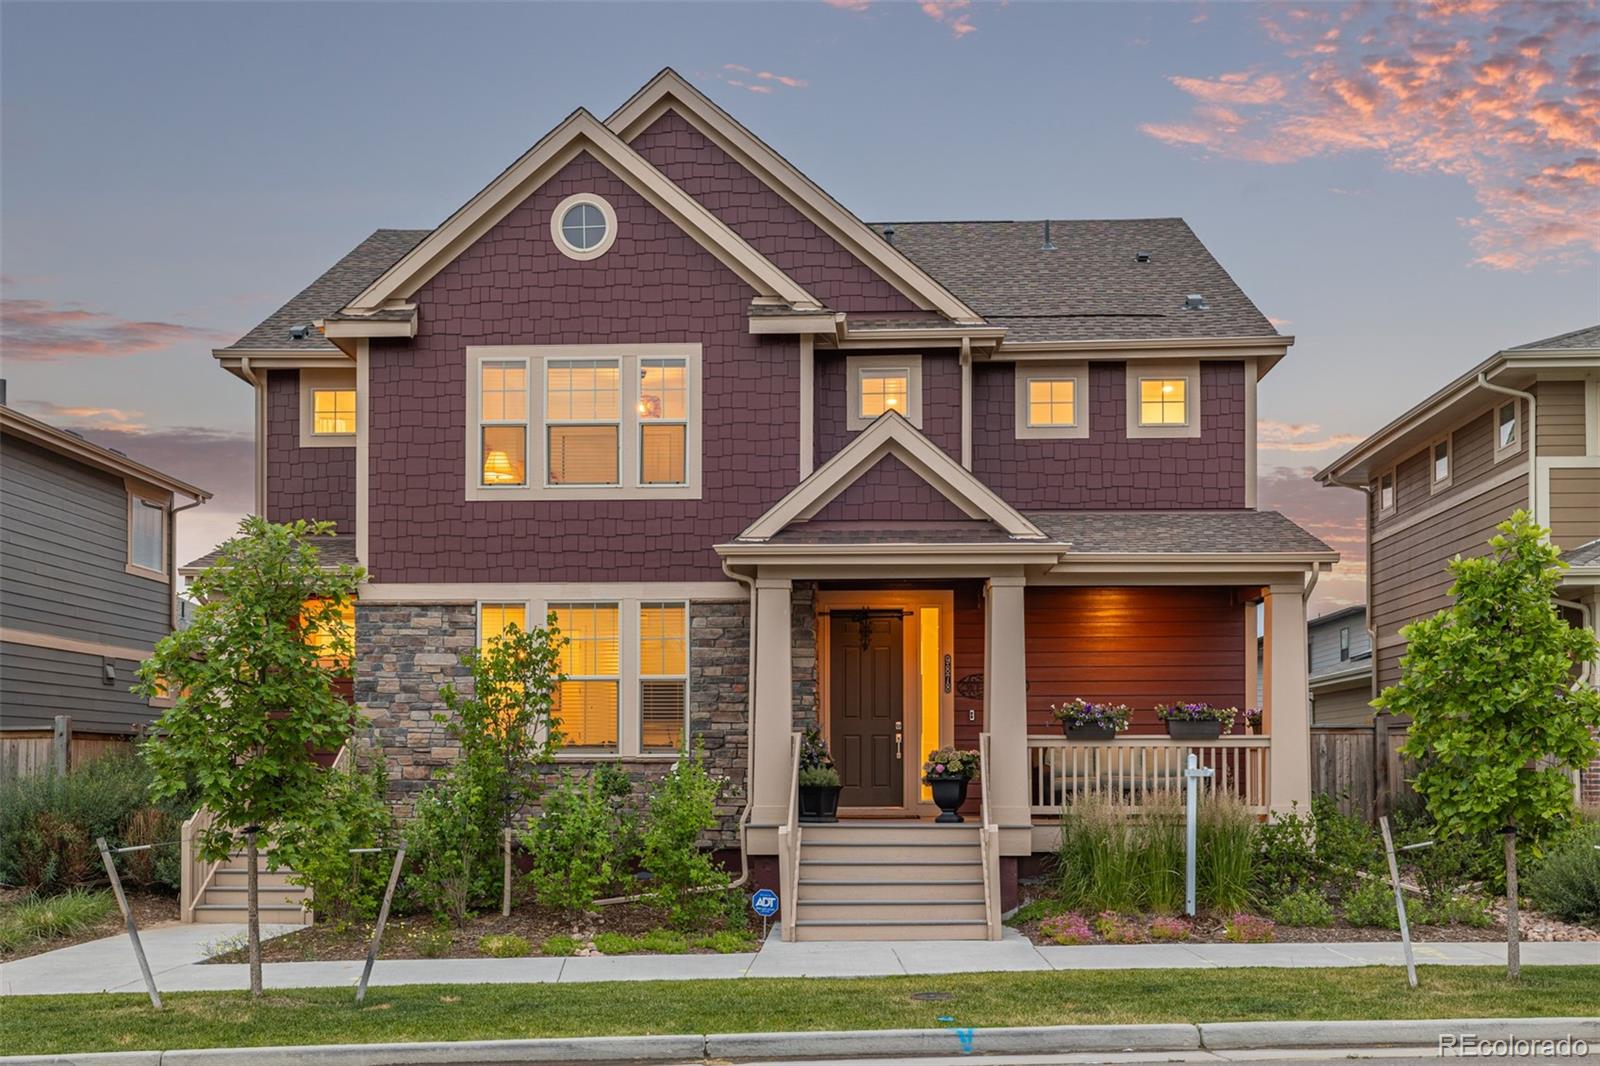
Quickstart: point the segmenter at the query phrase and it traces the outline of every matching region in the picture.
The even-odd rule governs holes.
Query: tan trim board
[[[606,599],[721,601],[743,601],[750,597],[744,586],[736,581],[607,583],[603,582],[531,582],[397,583],[368,581],[361,585],[357,599],[363,603],[470,603],[550,600],[557,601],[581,600],[587,597]]]
[[[409,319],[400,322],[388,319],[354,320],[316,320],[315,325],[322,330],[324,336],[331,339],[386,338],[413,338],[417,335],[418,319],[417,313],[414,309]]]
[[[799,476],[802,481],[813,473],[815,458],[814,429],[815,423],[815,374],[814,337],[803,333],[799,338],[800,351],[799,384],[800,415],[799,438]]]
[[[370,418],[370,341],[362,338],[357,342],[355,383],[357,406],[356,410],[355,529],[357,564],[366,567],[369,560],[370,521],[370,443],[371,439]]]
[[[1102,352],[1107,359],[1128,360],[1217,359],[1234,360],[1249,357],[1274,361],[1287,354],[1287,349],[1295,343],[1295,337],[1288,335],[1269,337],[1163,338],[1110,338],[1052,341],[1006,341],[995,357],[1000,360],[1073,359],[1093,358]],[[1268,368],[1260,368],[1263,376]]]
[[[903,355],[846,355],[846,396],[847,400],[846,427],[850,432],[864,431],[875,420],[861,414],[862,375],[867,371],[882,371],[905,370],[907,378],[906,411],[900,412],[913,426],[922,429],[922,355],[908,353]]]
[[[39,648],[139,662],[150,657],[153,649],[91,641],[22,629],[3,627],[0,631],[0,642]]]
[[[1259,376],[1257,366],[1258,361],[1254,356],[1245,359],[1245,456],[1246,471],[1245,492],[1245,507],[1252,510],[1258,508],[1258,388]]]
[[[818,335],[833,336],[838,329],[834,316],[810,315],[750,315],[748,331],[753,335],[787,335],[798,334],[808,337]]]
[[[1405,517],[1385,524],[1369,532],[1369,543],[1375,544],[1481,496],[1527,475],[1528,468],[1525,461],[1513,467],[1506,469],[1473,484],[1471,488],[1438,500],[1417,511],[1408,512]],[[1392,508],[1382,513],[1392,513]]]

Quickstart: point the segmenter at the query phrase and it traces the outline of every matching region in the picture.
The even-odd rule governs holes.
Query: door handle
[[[897,760],[903,760],[903,739],[902,722],[898,721],[895,724],[895,741],[896,747],[895,756]]]

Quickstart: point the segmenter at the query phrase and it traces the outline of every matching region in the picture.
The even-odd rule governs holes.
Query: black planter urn
[[[1113,726],[1096,724],[1073,725],[1063,721],[1062,725],[1064,735],[1070,739],[1082,741],[1110,741],[1116,737],[1117,731]]]
[[[1182,740],[1214,740],[1220,738],[1222,722],[1216,720],[1206,720],[1194,721],[1169,719],[1166,723],[1169,737]]]
[[[798,787],[799,799],[799,821],[803,823],[836,823],[840,790],[842,786],[812,786],[802,785]]]
[[[969,779],[934,779],[929,782],[934,802],[940,809],[941,813],[935,820],[939,823],[961,823],[965,821],[957,812],[966,800],[968,791]]]

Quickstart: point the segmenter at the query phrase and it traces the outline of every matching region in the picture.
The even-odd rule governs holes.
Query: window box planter
[[[1181,740],[1215,740],[1221,736],[1222,722],[1214,720],[1186,721],[1169,719],[1166,724],[1169,737]]]
[[[1231,733],[1239,717],[1238,709],[1231,707],[1218,707],[1202,702],[1168,704],[1156,707],[1158,716],[1166,725],[1169,736],[1174,739],[1196,741],[1217,740],[1224,731]]]
[[[1079,698],[1063,704],[1050,706],[1051,714],[1061,724],[1064,736],[1070,739],[1084,741],[1109,741],[1128,727],[1131,712],[1126,705],[1104,703],[1098,704]]]
[[[1082,741],[1112,741],[1118,734],[1114,726],[1095,724],[1075,725],[1062,721],[1063,733],[1067,738]]]
[[[800,785],[798,789],[799,799],[799,821],[808,824],[838,822],[837,813],[841,785]]]

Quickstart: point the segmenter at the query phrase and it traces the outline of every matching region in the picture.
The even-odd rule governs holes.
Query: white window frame
[[[126,550],[125,573],[167,583],[167,558],[169,553],[170,523],[170,498],[156,491],[127,482],[126,535]],[[142,506],[160,513],[160,537],[157,551],[159,565],[153,569],[135,562],[135,533],[134,518]]]
[[[1086,363],[1042,365],[1018,364],[1015,373],[1015,439],[1083,439],[1089,436],[1088,373]],[[1069,425],[1055,425],[1035,426],[1030,423],[1031,408],[1030,387],[1033,381],[1073,381],[1073,422]]]
[[[1373,495],[1377,497],[1379,516],[1394,514],[1395,508],[1399,506],[1400,500],[1400,481],[1395,475],[1395,468],[1391,467],[1378,475],[1377,491]],[[1385,506],[1383,500],[1383,481],[1387,478],[1389,482],[1389,504]]]
[[[1426,451],[1426,470],[1431,494],[1435,494],[1449,488],[1453,482],[1454,464],[1453,438],[1451,434],[1446,434],[1430,442]],[[1441,444],[1445,445],[1447,473],[1443,480],[1437,477],[1437,466],[1436,449]]]
[[[469,500],[509,500],[700,499],[702,494],[703,428],[702,385],[702,346],[697,343],[530,345],[468,346],[465,351],[467,391],[466,422],[465,498]],[[618,485],[548,485],[546,398],[547,364],[549,360],[616,360],[620,372]],[[529,389],[528,476],[526,485],[492,486],[481,483],[481,442],[480,395],[481,365],[486,361],[527,360]],[[648,485],[641,482],[641,422],[638,413],[640,360],[678,359],[684,362],[687,375],[685,465],[685,483]]]
[[[1162,438],[1198,438],[1201,434],[1202,416],[1200,360],[1166,362],[1129,360],[1126,365],[1126,436],[1130,438],[1157,439]],[[1181,424],[1143,424],[1140,398],[1141,382],[1149,380],[1185,380],[1185,421]]]
[[[594,193],[580,192],[567,197],[558,204],[551,215],[550,226],[552,240],[557,249],[565,256],[576,261],[589,261],[604,255],[613,245],[617,237],[618,223],[616,213],[608,201]],[[594,248],[584,249],[578,248],[568,243],[562,229],[562,222],[569,209],[582,204],[587,204],[597,208],[605,220],[607,228],[605,236]]]
[[[923,428],[922,355],[909,353],[890,355],[846,356],[847,385],[847,430],[860,431],[871,425],[876,419],[861,416],[862,376],[869,371],[877,372],[903,370],[907,375],[907,410],[901,413],[917,428]]]
[[[299,384],[299,445],[304,448],[354,448],[356,444],[356,433],[340,434],[321,434],[314,431],[315,394],[324,391],[345,391],[356,392],[356,419],[360,418],[361,405],[355,371],[335,368],[303,368],[298,371]]]
[[[1491,432],[1493,440],[1493,460],[1497,463],[1520,453],[1522,448],[1522,432],[1520,414],[1520,403],[1515,399],[1508,399],[1504,403],[1498,404],[1493,408],[1491,419]],[[1513,433],[1511,443],[1502,446],[1500,438],[1501,417],[1507,408],[1511,408]]]
[[[682,604],[686,618],[686,670],[684,681],[686,715],[683,734],[686,745],[693,743],[693,651],[692,622],[693,600],[686,596],[670,595],[670,589],[659,595],[630,594],[625,596],[605,595],[605,586],[595,586],[596,595],[579,594],[523,599],[511,595],[478,600],[474,608],[474,647],[481,645],[483,607],[522,604],[529,626],[546,627],[553,606],[579,604],[618,607],[618,743],[614,749],[562,750],[555,755],[558,762],[581,762],[609,761],[672,762],[678,758],[678,752],[642,752],[642,726],[641,611],[643,604]],[[650,679],[664,678],[670,675],[650,675]]]

